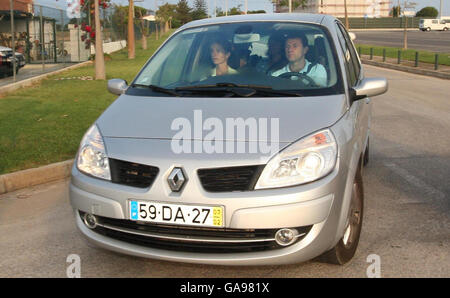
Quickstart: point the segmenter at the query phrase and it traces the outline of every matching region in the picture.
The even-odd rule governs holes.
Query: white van
[[[450,25],[450,22],[446,22],[446,20],[442,19],[421,19],[419,25],[419,29],[423,31],[439,30],[446,31],[447,31]]]

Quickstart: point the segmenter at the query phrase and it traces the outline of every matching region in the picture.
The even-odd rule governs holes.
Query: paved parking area
[[[67,67],[77,64],[75,63],[59,63],[57,64],[46,64],[43,69],[42,64],[26,64],[23,68],[19,69],[19,73],[16,76],[16,82],[31,78],[37,76]],[[14,83],[12,75],[8,77],[0,78],[0,87],[5,86],[9,84]]]

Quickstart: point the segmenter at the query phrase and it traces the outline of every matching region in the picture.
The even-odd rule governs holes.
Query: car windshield
[[[327,95],[344,93],[336,61],[336,53],[329,34],[322,26],[304,23],[270,22],[243,22],[237,23],[217,24],[182,30],[171,37],[144,67],[131,85],[131,90],[145,90],[151,93],[182,96],[222,96],[230,94],[234,96],[286,96]]]

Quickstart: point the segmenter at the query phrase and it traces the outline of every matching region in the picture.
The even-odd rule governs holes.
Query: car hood
[[[132,96],[123,94],[96,120],[102,136],[112,138],[179,139],[203,140],[210,139],[232,141],[276,141],[289,143],[317,130],[328,127],[335,123],[346,111],[346,101],[344,95],[287,98],[226,98],[156,97]],[[236,127],[247,125],[245,131],[237,129],[227,129],[227,126]]]

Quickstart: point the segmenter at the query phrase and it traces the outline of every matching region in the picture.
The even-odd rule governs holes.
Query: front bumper
[[[182,200],[178,197],[156,198],[148,195],[148,191],[111,183],[90,177],[81,173],[74,167],[72,171],[72,179],[70,187],[70,200],[75,212],[76,222],[79,229],[88,240],[101,247],[121,253],[142,257],[181,262],[210,264],[233,265],[265,265],[290,264],[305,261],[313,258],[330,249],[335,245],[337,229],[340,218],[342,202],[345,189],[347,171],[345,167],[339,168],[339,162],[333,172],[319,181],[295,187],[227,193],[209,193],[199,189],[197,193],[198,201],[192,199]],[[297,227],[312,226],[307,235],[292,245],[264,251],[223,253],[176,251],[139,245],[111,238],[88,228],[81,219],[79,211],[85,212],[108,218],[129,220],[128,199],[162,201],[181,204],[188,203],[224,205],[225,209],[225,229],[276,229]],[[158,183],[156,181],[152,188],[157,188]],[[196,184],[192,175],[191,184]]]

